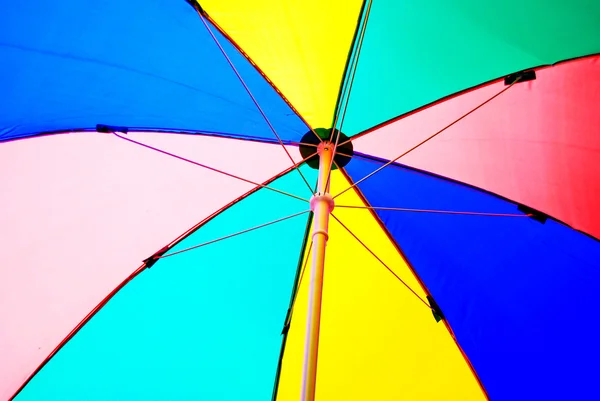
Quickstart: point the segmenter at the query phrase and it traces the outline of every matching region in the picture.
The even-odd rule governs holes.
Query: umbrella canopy
[[[600,4],[592,1],[433,2],[377,0],[335,2],[206,0],[52,1],[34,0],[0,5],[0,184],[0,234],[0,399],[33,400],[125,399],[292,400],[300,398],[311,276],[313,215],[309,201],[316,189],[319,143],[330,140],[336,157],[328,182],[335,204],[329,225],[320,327],[316,399],[407,399],[510,400],[595,398],[600,328],[592,311],[600,284],[600,162],[600,111]]]

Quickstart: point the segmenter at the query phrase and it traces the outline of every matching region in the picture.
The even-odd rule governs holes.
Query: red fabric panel
[[[536,80],[516,84],[506,92],[411,153],[398,161],[403,163],[477,186],[542,211],[600,239],[600,115],[600,55],[563,63],[538,70]],[[355,150],[389,159],[395,158],[505,88],[503,81],[471,91],[379,128],[354,141]]]

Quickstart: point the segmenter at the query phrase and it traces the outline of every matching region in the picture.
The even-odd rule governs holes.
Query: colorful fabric
[[[0,5],[0,184],[0,230],[3,246],[0,255],[0,399],[31,400],[187,400],[298,400],[300,395],[308,295],[312,215],[309,204],[318,174],[300,155],[299,146],[316,151],[316,134],[344,132],[355,153],[348,164],[332,172],[330,192],[335,198],[326,257],[317,381],[317,400],[481,400],[594,399],[599,326],[593,314],[594,296],[600,289],[600,135],[600,5],[585,0],[516,2],[323,1],[159,0],[49,2],[36,0]]]

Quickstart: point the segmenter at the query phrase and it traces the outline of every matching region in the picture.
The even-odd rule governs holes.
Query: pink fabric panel
[[[0,250],[0,399],[7,399],[85,315],[148,257],[199,221],[251,189],[252,185],[230,178],[119,139],[111,134],[79,133],[34,138],[0,144]],[[197,161],[262,183],[292,165],[280,145],[173,134],[128,134],[133,138]],[[290,149],[293,155],[299,154],[296,149]]]
[[[537,80],[517,84],[503,94],[421,147],[399,160],[403,163],[477,186],[540,210],[600,239],[600,57],[595,56],[564,63],[537,71]],[[380,128],[354,141],[355,150],[392,160],[506,87],[500,82],[472,91]]]

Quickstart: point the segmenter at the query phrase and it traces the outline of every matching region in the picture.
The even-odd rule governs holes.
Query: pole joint
[[[310,209],[315,213],[318,206],[322,203],[326,203],[328,207],[328,213],[332,212],[335,206],[335,202],[332,196],[328,193],[322,193],[318,192],[310,198]]]

